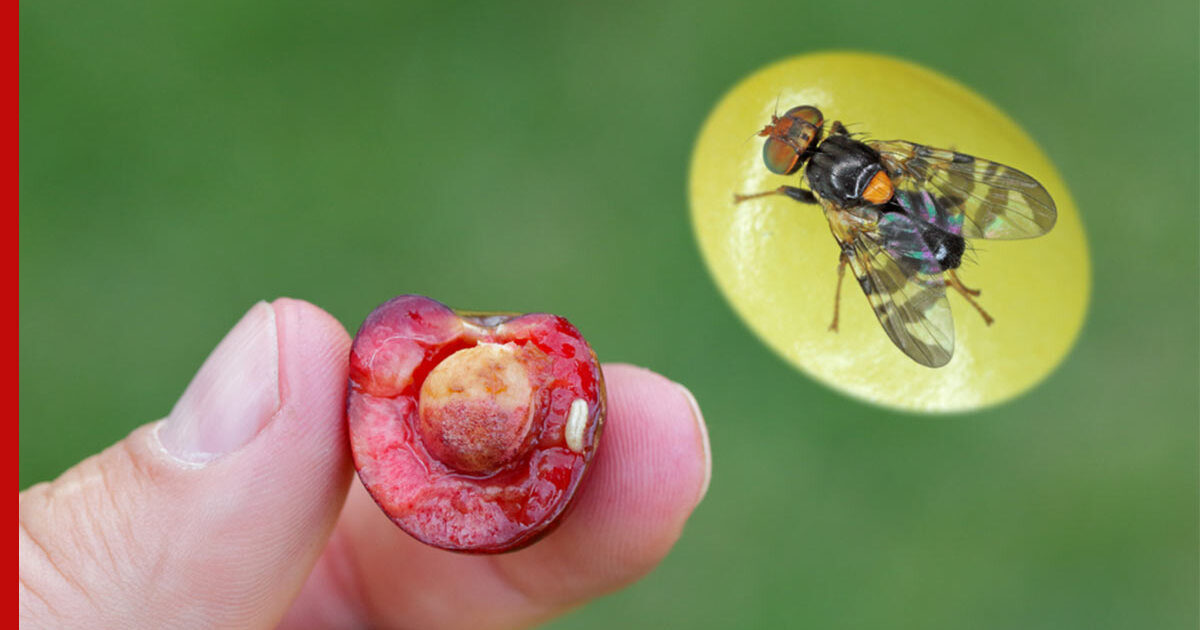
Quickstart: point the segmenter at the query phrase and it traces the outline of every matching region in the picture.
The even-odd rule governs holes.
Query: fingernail
[[[260,302],[249,310],[217,346],[199,370],[167,418],[157,429],[158,440],[169,455],[189,464],[203,464],[236,450],[250,442],[279,409],[279,354],[275,311],[268,303]]]
[[[706,495],[711,480],[712,470],[712,460],[711,447],[706,425],[697,401],[689,389],[680,384],[676,383],[688,402],[694,420],[701,438],[705,462],[704,480],[695,502],[697,506]]]

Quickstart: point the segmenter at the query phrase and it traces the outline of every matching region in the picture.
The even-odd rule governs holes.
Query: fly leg
[[[741,203],[749,200],[778,194],[786,196],[796,201],[809,204],[817,204],[819,203],[816,197],[811,191],[797,187],[787,186],[781,186],[772,190],[759,193],[749,194],[735,194],[734,199],[735,203]]]
[[[952,277],[953,283],[957,284],[957,289],[971,296],[977,297],[981,295],[981,291],[976,289],[970,289],[963,285],[956,275],[956,269],[952,269],[948,271]]]
[[[986,324],[990,326],[995,321],[973,298],[973,296],[979,296],[981,292],[977,290],[966,288],[958,278],[954,269],[949,269],[947,275],[947,283],[961,294],[982,316]]]
[[[834,315],[832,322],[829,327],[830,331],[837,333],[840,308],[840,298],[841,290],[846,268],[850,260],[848,251],[843,250],[840,257],[837,272],[837,277],[835,293]]]

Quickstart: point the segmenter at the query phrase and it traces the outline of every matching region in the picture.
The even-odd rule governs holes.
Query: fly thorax
[[[862,194],[872,179],[882,168],[878,153],[865,144],[853,140],[846,136],[834,135],[821,143],[806,169],[806,176],[813,192],[841,207],[855,207],[863,204]]]

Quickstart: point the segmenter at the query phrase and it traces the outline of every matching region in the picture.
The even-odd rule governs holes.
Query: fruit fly
[[[847,265],[851,268],[885,332],[900,350],[925,367],[943,367],[951,358],[954,347],[954,328],[946,293],[947,286],[961,294],[990,325],[994,319],[974,300],[981,292],[965,287],[956,274],[969,239],[1020,239],[1044,235],[1054,226],[1057,214],[1053,200],[1041,184],[1017,169],[954,151],[901,140],[879,141],[852,138],[841,121],[834,121],[825,137],[823,114],[816,108],[805,104],[773,117],[758,135],[764,137],[763,160],[770,172],[787,176],[804,168],[803,179],[809,187],[783,186],[762,193],[734,195],[736,202],[777,194],[821,207],[840,250],[831,330],[837,331],[841,288]]]

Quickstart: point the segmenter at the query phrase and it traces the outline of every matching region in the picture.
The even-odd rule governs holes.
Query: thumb
[[[166,420],[138,428],[121,442],[65,472],[59,479],[30,488],[19,496],[19,600],[22,625],[64,627],[274,627],[304,581],[326,541],[342,505],[352,472],[343,419],[349,339],[341,324],[322,310],[305,302],[283,299],[254,306],[212,352]]]

